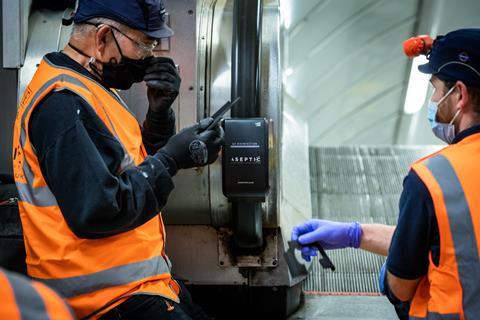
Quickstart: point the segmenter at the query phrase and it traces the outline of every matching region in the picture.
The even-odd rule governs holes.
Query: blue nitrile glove
[[[386,294],[385,289],[386,268],[386,261],[385,261],[381,268],[378,276],[379,286],[380,291],[382,295],[384,295]]]
[[[291,240],[300,242],[298,243],[303,246],[302,250],[302,256],[306,261],[310,261],[310,256],[317,256],[317,251],[316,247],[311,245],[317,242],[326,250],[333,249],[337,249],[349,247],[358,248],[360,244],[362,232],[361,225],[357,222],[347,223],[343,223],[326,220],[315,219],[311,219],[302,224],[295,226],[292,231]]]

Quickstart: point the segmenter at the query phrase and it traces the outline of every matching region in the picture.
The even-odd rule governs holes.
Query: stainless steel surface
[[[183,97],[181,91],[178,109],[184,111],[176,114],[181,127],[192,123],[205,115],[211,115],[226,101],[230,99],[230,81],[232,30],[232,15],[233,1],[220,0],[216,1],[199,1],[197,5],[197,37],[196,48],[191,47],[194,42],[190,37],[185,37],[185,33],[192,34],[191,22],[182,20],[182,14],[192,1],[178,1],[165,3],[170,14],[172,26],[175,32],[169,54],[180,62],[180,70],[182,78],[193,73],[198,75],[196,84],[192,86],[198,97],[196,105]],[[280,161],[279,146],[287,150],[305,141],[306,137],[295,134],[299,138],[290,140],[292,144],[282,144],[280,133],[282,123],[281,98],[279,12],[277,1],[264,1],[264,9],[261,68],[262,66],[261,91],[261,116],[273,120],[270,156],[270,184],[272,188],[265,205],[263,219],[265,227],[277,227],[280,222],[277,196],[280,186],[277,182]],[[221,169],[220,160],[209,167],[199,171],[189,170],[180,172],[175,179],[176,187],[164,211],[166,224],[208,224],[225,227],[231,225],[230,205],[221,192]],[[137,85],[123,95],[141,121],[146,108],[145,89],[143,85]],[[185,67],[186,61],[179,53],[186,55],[186,52],[192,54],[191,59],[197,62],[196,69],[189,65]],[[308,162],[305,161],[301,166],[308,171]],[[182,81],[182,91],[189,85]],[[193,190],[189,194],[185,198],[185,190]],[[191,116],[186,118],[186,113]]]
[[[233,1],[221,0],[216,1],[203,1],[201,16],[199,16],[201,29],[199,36],[200,52],[205,51],[205,70],[203,73],[205,77],[205,96],[207,115],[213,115],[225,101],[230,100],[231,86],[231,52],[232,30],[232,19]],[[232,225],[232,216],[231,205],[224,196],[222,190],[222,177],[221,162],[218,161],[210,167],[210,197],[212,225],[217,226],[228,226]],[[229,117],[230,111],[224,116]]]
[[[170,26],[175,32],[169,43],[168,50],[164,47],[157,47],[157,54],[172,57],[179,66],[179,70],[182,80],[180,92],[174,106],[177,122],[177,131],[192,124],[204,117],[204,104],[197,94],[199,90],[199,85],[197,85],[198,71],[205,67],[201,65],[202,61],[197,59],[197,2],[193,0],[166,0],[165,5],[169,15]],[[211,224],[210,209],[209,168],[182,170],[174,177],[175,188],[169,198],[167,206],[163,210],[164,217],[166,224],[203,224],[207,225]],[[129,91],[123,91],[121,95],[135,114],[141,124],[144,120],[148,105],[145,83],[135,84]]]
[[[381,296],[330,296],[312,295],[306,294],[304,303],[298,311],[288,318],[290,320],[348,320],[354,319],[359,320],[398,320],[393,307],[385,297]]]
[[[189,226],[171,225],[166,227],[167,240],[166,243],[166,251],[172,261],[173,267],[173,273],[180,279],[185,279],[188,283],[213,285],[232,284],[244,285],[248,284],[248,277],[241,274],[238,267],[231,267],[227,268],[219,266],[218,259],[219,255],[217,245],[218,240],[217,230],[209,226]]]
[[[379,223],[391,225],[395,225],[398,217],[398,202],[402,188],[402,181],[414,161],[437,150],[434,146],[422,147],[332,147],[312,148],[310,152],[310,158],[313,212],[315,217],[339,221],[358,221],[362,223]],[[329,256],[338,269],[334,272],[322,269],[317,260],[312,263],[310,274],[303,287],[305,291],[372,293],[378,292],[378,273],[385,258],[365,251],[353,249],[328,251]]]
[[[282,144],[280,135],[282,120],[281,116],[282,108],[281,93],[282,88],[280,72],[281,68],[280,61],[280,27],[278,1],[264,1],[262,32],[261,78],[260,109],[261,116],[272,120],[271,125],[272,136],[270,154],[270,183],[272,187],[266,202],[263,206],[264,210],[263,222],[265,227],[276,227],[280,224],[277,196],[280,185],[276,182],[279,171],[280,154],[279,156],[280,144],[285,150],[293,146]],[[206,72],[206,100],[209,105],[207,109],[211,115],[226,101],[230,99],[232,30],[232,19],[233,1],[220,0],[215,2],[206,0],[202,6],[200,21],[201,26],[199,38],[200,44],[199,55],[202,51],[202,46],[206,41],[205,50],[211,55],[207,57]],[[231,224],[231,216],[228,203],[221,193],[221,169],[218,163],[211,167],[210,175],[212,219],[212,224],[218,226],[227,226]],[[300,143],[305,137],[299,137]],[[308,167],[308,161],[304,165]]]
[[[288,239],[293,224],[311,216],[308,152],[308,134],[305,122],[295,117],[295,110],[282,110],[282,94],[280,48],[280,25],[278,1],[264,1],[262,30],[261,85],[261,116],[271,120],[270,149],[270,181],[271,189],[266,201],[263,205],[263,225],[268,228],[280,228],[277,245],[278,266],[270,270],[263,268],[252,268],[249,273],[249,286],[292,285],[304,278],[292,279],[283,256],[285,248],[284,239]],[[220,0],[199,2],[198,33],[198,61],[199,87],[205,90],[199,92],[199,97],[204,97],[206,114],[213,114],[225,101],[230,99],[232,24],[233,1]],[[230,205],[221,193],[221,168],[219,162],[210,166],[209,192],[210,196],[211,225],[217,227],[227,227],[231,225]],[[202,211],[204,204],[197,201],[196,204]],[[180,205],[173,201],[172,207]],[[282,131],[283,124],[287,126],[286,130]],[[196,223],[191,218],[188,224]],[[195,283],[197,278],[189,278]],[[201,109],[200,102],[196,110]],[[195,188],[195,192],[203,191]],[[282,179],[278,178],[283,172]]]
[[[3,52],[3,68],[20,68],[24,61],[24,57],[26,48],[28,32],[28,20],[32,0],[2,0],[2,40],[3,44],[2,48]]]
[[[260,116],[270,120],[270,127],[271,132],[270,137],[269,162],[269,178],[270,192],[266,200],[264,217],[263,221],[264,227],[273,227],[280,226],[281,220],[281,215],[288,215],[292,213],[283,209],[279,200],[283,187],[279,180],[280,172],[280,167],[283,161],[281,152],[285,150],[291,150],[295,146],[283,139],[282,132],[283,121],[282,114],[283,107],[282,102],[281,61],[280,57],[281,53],[279,1],[275,0],[264,0],[261,51],[262,52],[260,64],[261,71],[260,88]],[[300,145],[305,137],[299,136],[299,133],[293,133],[298,139]],[[303,166],[308,166],[308,162],[297,164]]]
[[[63,26],[61,20],[65,12],[59,11],[44,10],[35,10],[30,16],[28,25],[29,27],[29,39],[25,57],[25,62],[20,71],[19,78],[18,97],[21,97],[26,87],[32,78],[43,56],[47,53],[57,51],[63,49],[67,42],[71,31],[71,26]]]
[[[12,0],[4,0],[2,4],[2,9],[5,10],[3,3],[7,2],[9,5],[18,6],[22,12],[21,17],[16,15],[16,11],[11,11],[9,19],[15,16],[17,20],[9,27],[14,27],[15,23],[21,23],[21,32],[25,34],[23,40],[25,43],[24,61],[22,52],[22,57],[23,64],[19,70],[1,70],[0,77],[2,84],[3,95],[5,98],[5,117],[6,125],[0,127],[5,128],[12,128],[7,133],[2,133],[2,138],[9,138],[7,144],[2,141],[1,150],[11,150],[11,135],[13,131],[13,123],[16,116],[8,114],[16,113],[18,99],[22,96],[23,92],[33,76],[43,56],[47,53],[62,49],[67,42],[71,31],[71,26],[62,26],[61,19],[64,14],[62,11],[40,10],[35,10],[29,16],[30,10],[30,1],[24,1],[16,2]],[[5,152],[5,159],[1,160],[0,172],[11,172],[11,163],[10,152]],[[4,84],[3,82],[11,83],[11,85]],[[28,31],[28,43],[27,40],[27,29]],[[8,98],[12,94],[12,99]]]
[[[167,56],[172,58],[178,66],[182,80],[179,97],[175,103],[174,108],[177,118],[177,128],[178,130],[194,123],[201,118],[199,113],[197,113],[197,67],[196,30],[197,4],[195,0],[166,0],[164,2],[168,15],[169,25],[174,31],[174,35],[169,41],[169,50],[159,45],[156,49],[156,55]],[[146,87],[143,82],[134,86],[129,90],[120,92],[122,96],[129,106],[134,112],[139,122],[142,123],[148,108],[148,103],[146,95]]]

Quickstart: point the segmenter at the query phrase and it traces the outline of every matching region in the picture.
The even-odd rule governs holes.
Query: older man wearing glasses
[[[20,196],[19,205],[25,239],[28,272],[30,276],[52,287],[66,298],[79,318],[134,319],[206,319],[206,315],[192,302],[188,294],[170,274],[171,265],[165,252],[165,233],[160,211],[164,206],[174,186],[172,180],[177,170],[207,165],[215,161],[223,143],[223,131],[219,126],[207,129],[213,119],[207,119],[175,134],[174,115],[171,106],[178,94],[181,81],[172,59],[152,56],[158,39],[172,36],[173,32],[165,23],[165,9],[162,0],[80,0],[75,16],[72,36],[63,51],[45,55],[21,99],[15,126],[13,157],[16,183]],[[149,108],[142,128],[114,89],[129,89],[133,83],[146,81]]]

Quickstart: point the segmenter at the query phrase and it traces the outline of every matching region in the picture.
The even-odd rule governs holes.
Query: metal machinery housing
[[[301,282],[306,276],[306,267],[299,264],[299,257],[292,259],[301,267],[291,270],[285,259],[286,243],[291,231],[291,226],[311,216],[310,182],[308,162],[308,140],[305,127],[298,121],[290,110],[284,110],[282,103],[282,90],[279,0],[167,0],[168,21],[175,32],[174,38],[162,41],[156,49],[158,54],[172,56],[178,65],[182,79],[182,89],[174,107],[176,113],[178,130],[214,113],[223,103],[235,95],[243,93],[241,109],[231,113],[232,117],[261,117],[269,121],[269,180],[270,190],[264,202],[258,207],[262,246],[254,251],[238,250],[232,240],[236,232],[242,232],[236,226],[234,217],[247,217],[254,214],[245,209],[233,213],[232,205],[222,193],[222,169],[220,160],[207,168],[180,171],[175,178],[175,188],[163,213],[167,229],[167,251],[173,263],[173,273],[177,278],[185,280],[190,287],[194,297],[209,313],[218,317],[231,317],[232,309],[237,314],[263,315],[282,319],[299,307],[301,291]],[[27,38],[19,31],[15,42],[4,40],[3,51],[9,50],[10,59],[3,61],[5,67],[11,67],[12,75],[19,78],[17,92],[19,97],[33,75],[41,58],[45,53],[61,50],[68,40],[71,27],[61,25],[62,18],[67,17],[72,10],[54,11],[34,7],[30,12],[30,1],[22,0],[20,7],[13,8],[11,2],[3,3],[3,19],[18,19],[20,30],[28,30]],[[143,82],[120,94],[142,123],[147,110],[146,88]],[[4,157],[2,164],[10,162],[10,157]],[[16,110],[12,103],[9,110]]]

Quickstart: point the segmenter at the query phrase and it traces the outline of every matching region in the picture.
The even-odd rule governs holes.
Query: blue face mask
[[[442,103],[455,88],[454,86],[437,102],[429,101],[428,106],[428,119],[430,123],[433,132],[435,136],[448,144],[452,143],[455,137],[455,128],[453,123],[459,114],[460,110],[457,111],[450,123],[438,123],[436,120],[439,105]]]

